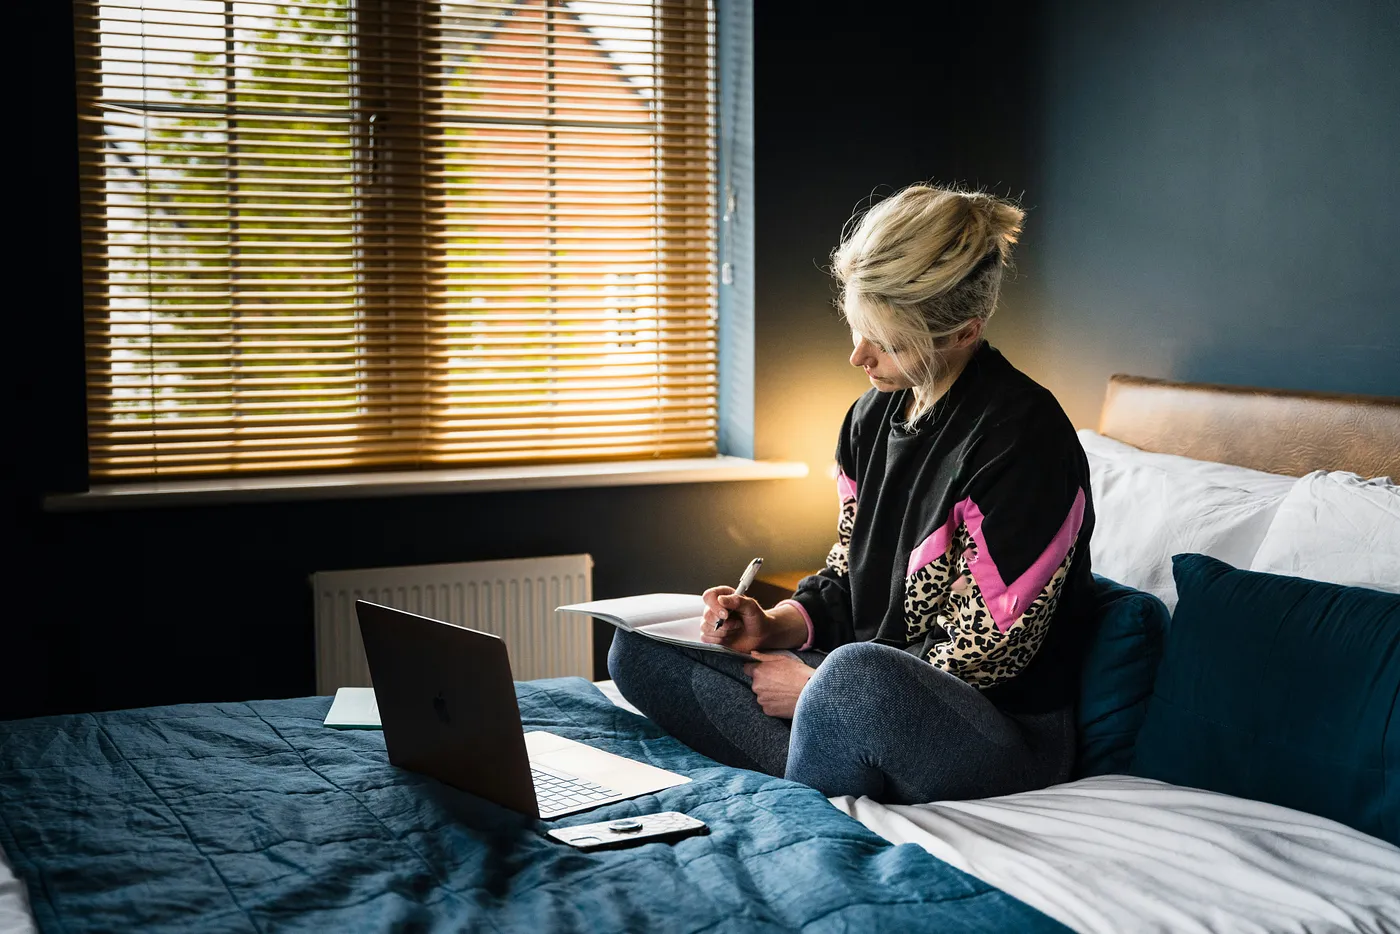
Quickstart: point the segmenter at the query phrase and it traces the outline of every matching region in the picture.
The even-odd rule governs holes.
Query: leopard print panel
[[[954,570],[972,541],[964,528],[960,528],[943,556],[924,566],[906,579],[904,609],[907,637],[912,640],[925,634],[942,612],[952,583],[957,576]]]
[[[967,576],[967,586],[949,593],[945,614],[939,620],[951,638],[934,646],[928,660],[937,667],[976,687],[985,688],[1012,679],[1027,666],[1044,639],[1057,606],[1063,583],[1074,558],[1076,547],[1072,545],[1062,563],[1052,575],[1046,586],[1012,625],[1004,633],[997,628],[976,584],[968,573],[965,549],[958,563],[959,577]]]
[[[826,567],[843,577],[849,574],[849,546],[853,530],[856,506],[856,499],[852,497],[842,501],[838,523],[838,540],[831,548],[826,558]]]

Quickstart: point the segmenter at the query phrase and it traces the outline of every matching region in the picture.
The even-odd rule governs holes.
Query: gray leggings
[[[1005,714],[968,684],[907,653],[878,643],[852,643],[826,654],[808,651],[797,654],[817,671],[802,692],[792,721],[767,716],[759,707],[740,658],[668,645],[618,630],[609,655],[609,671],[625,697],[652,720],[692,748],[726,765],[761,771],[807,784],[828,796],[863,795],[893,804],[996,796],[1067,781],[1075,756],[1075,733],[1072,709],[1027,716]]]

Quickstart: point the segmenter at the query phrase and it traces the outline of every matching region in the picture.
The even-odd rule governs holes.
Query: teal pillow
[[[1170,616],[1165,604],[1158,598],[1095,574],[1091,613],[1092,621],[1082,669],[1077,709],[1078,747],[1074,778],[1127,772],[1132,760],[1135,740],[1143,721]]]
[[[1131,766],[1132,774],[1273,803],[1330,818],[1400,846],[1400,595],[1236,569],[1204,555],[1174,556],[1173,569],[1179,598]]]

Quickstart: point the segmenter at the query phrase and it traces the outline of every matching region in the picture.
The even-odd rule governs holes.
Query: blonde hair
[[[1003,274],[1022,227],[1024,213],[1018,206],[989,194],[916,184],[899,191],[850,221],[840,246],[833,252],[832,272],[842,286],[838,306],[853,331],[895,353],[893,360],[904,376],[922,389],[925,400],[945,369],[937,340],[955,334],[973,320],[987,321],[995,311]],[[914,420],[928,409],[921,403]]]

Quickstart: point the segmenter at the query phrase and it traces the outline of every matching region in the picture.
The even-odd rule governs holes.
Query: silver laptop
[[[689,778],[545,732],[523,730],[505,644],[497,636],[359,600],[356,609],[390,762],[536,818],[550,819],[689,782]]]

